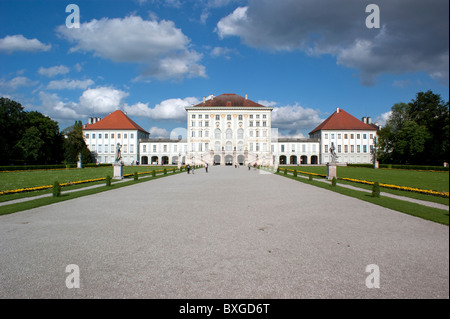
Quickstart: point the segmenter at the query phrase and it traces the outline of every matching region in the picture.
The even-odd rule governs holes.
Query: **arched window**
[[[233,133],[231,129],[227,129],[226,134],[226,139],[232,139],[233,137]]]
[[[232,142],[227,142],[226,145],[226,151],[232,151]]]
[[[220,129],[216,129],[215,132],[215,139],[221,139],[221,130]]]
[[[244,149],[244,144],[241,140],[238,144],[238,151],[243,151]]]
[[[216,152],[220,152],[221,150],[221,143],[218,141],[215,142],[215,146],[214,148]]]
[[[239,129],[238,132],[238,139],[243,139],[244,137],[244,130],[243,129]]]

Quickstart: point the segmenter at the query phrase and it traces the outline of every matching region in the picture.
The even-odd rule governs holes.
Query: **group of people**
[[[189,164],[186,165],[187,174],[190,174],[191,170],[193,175],[195,170],[195,165],[192,165],[192,166]],[[206,162],[205,167],[206,173],[208,173],[209,164],[207,163]]]

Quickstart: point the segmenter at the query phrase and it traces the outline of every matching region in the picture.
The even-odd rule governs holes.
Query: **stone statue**
[[[376,135],[373,139],[373,147],[371,151],[372,155],[372,162],[374,166],[374,168],[377,168],[377,139]]]
[[[332,163],[336,163],[337,161],[337,155],[336,155],[334,143],[332,141],[331,146],[329,150],[331,155],[331,161]]]
[[[121,143],[117,143],[116,147],[116,151],[115,164],[120,164],[122,159],[121,152],[121,147],[123,147],[119,144]]]

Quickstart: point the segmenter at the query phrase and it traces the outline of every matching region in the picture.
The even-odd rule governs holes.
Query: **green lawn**
[[[95,168],[72,169],[52,170],[20,171],[18,172],[0,172],[0,191],[12,190],[15,189],[51,185],[56,181],[60,183],[64,183],[99,178],[103,178],[108,175],[112,177],[113,175],[113,167],[97,167]],[[164,168],[172,168],[177,166],[124,166],[124,174],[132,174],[135,172],[145,172],[155,170],[160,170]]]
[[[449,172],[443,172],[420,171],[410,170],[378,169],[354,167],[337,167],[337,176],[341,177],[357,179],[375,182],[377,181],[381,183],[412,187],[429,190],[433,190],[443,192],[449,192]],[[309,172],[326,175],[326,166],[300,166],[284,167],[281,168],[286,168]]]

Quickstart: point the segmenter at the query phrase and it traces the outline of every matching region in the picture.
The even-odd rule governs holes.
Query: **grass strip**
[[[158,175],[154,177],[148,177],[144,179],[132,180],[120,183],[116,183],[109,186],[98,187],[90,189],[81,189],[80,191],[68,193],[63,191],[61,197],[47,197],[41,198],[19,203],[9,205],[1,206],[0,209],[0,215],[4,215],[11,214],[17,212],[31,209],[53,204],[68,200],[90,195],[101,193],[107,191],[121,188],[140,183],[147,182],[161,178],[174,175],[181,173],[178,171],[173,174],[167,175]]]
[[[296,180],[300,182],[318,187],[344,195],[356,198],[364,201],[400,212],[427,220],[449,226],[449,211],[431,207],[424,206],[419,204],[401,200],[382,196],[378,198],[372,197],[372,194],[362,191],[358,191],[342,187],[338,185],[334,187],[329,184],[325,184],[320,181],[309,181],[300,177],[295,177],[291,175],[284,175],[284,171],[283,173],[274,173],[277,175]]]

